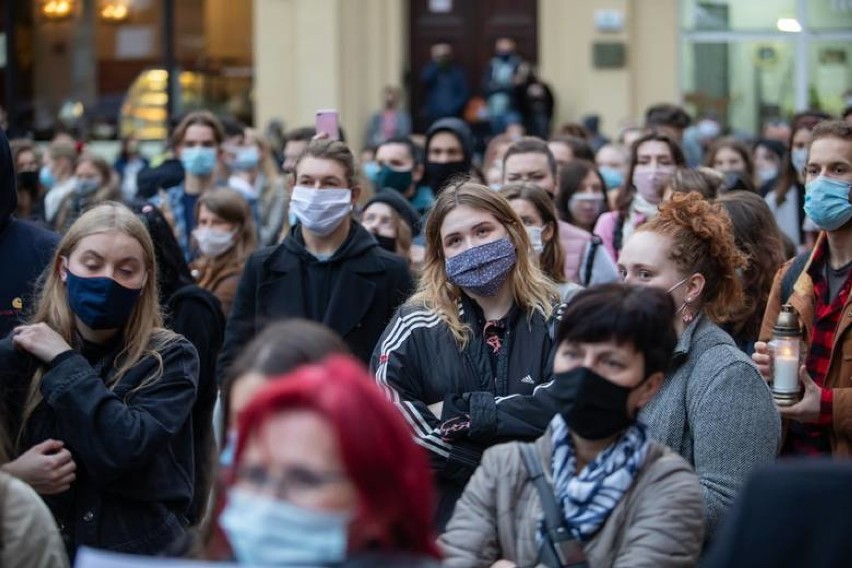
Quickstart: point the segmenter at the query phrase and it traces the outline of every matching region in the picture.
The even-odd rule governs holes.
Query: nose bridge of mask
[[[599,193],[576,193],[571,196],[571,201],[577,202],[598,203],[603,201],[603,195]]]
[[[329,188],[299,185],[293,188],[291,200],[299,202],[308,206],[339,205],[346,203],[351,203],[352,196],[350,188]]]

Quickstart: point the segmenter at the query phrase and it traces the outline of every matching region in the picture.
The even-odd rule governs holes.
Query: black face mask
[[[441,163],[431,162],[426,162],[425,167],[425,172],[430,186],[437,197],[444,188],[445,184],[453,177],[457,175],[467,175],[469,172],[469,164],[464,160],[462,161]]]
[[[18,189],[33,192],[37,190],[39,182],[39,171],[23,171],[17,173],[17,185]]]
[[[397,242],[395,238],[388,237],[377,234],[372,235],[377,241],[380,247],[392,253],[396,254],[397,250]]]
[[[586,367],[579,367],[569,372],[556,375],[557,380],[578,381],[575,404],[563,414],[569,429],[586,440],[599,440],[611,437],[624,430],[635,422],[635,419],[627,414],[627,400],[632,389],[614,384]]]

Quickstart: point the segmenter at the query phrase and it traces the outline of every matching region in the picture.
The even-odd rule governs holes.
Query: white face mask
[[[217,257],[228,251],[234,244],[234,239],[236,231],[230,232],[212,228],[197,228],[192,231],[192,235],[198,245],[199,249],[204,256],[211,258]]]
[[[535,226],[526,226],[525,228],[531,242],[531,245],[536,254],[540,254],[543,252],[544,246],[542,239],[543,228]]]
[[[334,231],[352,210],[352,193],[350,189],[328,188],[316,188],[301,186],[294,186],[290,203],[290,210],[298,219],[304,228],[324,237]]]
[[[762,183],[766,183],[772,180],[778,176],[779,172],[779,168],[775,166],[770,166],[766,167],[757,169],[757,177]]]

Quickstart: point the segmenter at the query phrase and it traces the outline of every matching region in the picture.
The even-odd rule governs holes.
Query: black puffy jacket
[[[530,314],[516,308],[509,313],[505,338],[505,356],[500,359],[495,377],[472,300],[464,296],[458,308],[462,319],[474,332],[464,348],[460,348],[442,318],[433,310],[408,304],[400,309],[385,331],[376,348],[370,365],[377,383],[397,406],[413,430],[415,441],[429,452],[440,498],[437,522],[440,529],[447,520],[466,483],[478,465],[483,451],[492,444],[512,440],[532,440],[541,435],[556,412],[573,401],[573,388],[551,380],[554,345],[553,332],[556,316],[549,322],[538,312]],[[448,441],[441,436],[441,424],[461,418],[470,424],[465,436]],[[428,407],[436,403],[443,403],[440,419]]]

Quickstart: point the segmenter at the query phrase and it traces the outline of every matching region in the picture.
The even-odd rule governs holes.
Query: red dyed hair
[[[239,436],[235,457],[235,465],[239,464],[248,439],[258,431],[266,420],[277,414],[297,409],[315,412],[326,420],[336,434],[344,467],[359,496],[359,508],[349,534],[349,552],[382,550],[439,557],[432,530],[433,488],[428,459],[423,449],[413,442],[409,429],[393,405],[382,395],[360,363],[347,356],[335,355],[316,365],[305,365],[280,380],[272,380],[259,391],[239,417],[238,426]]]

